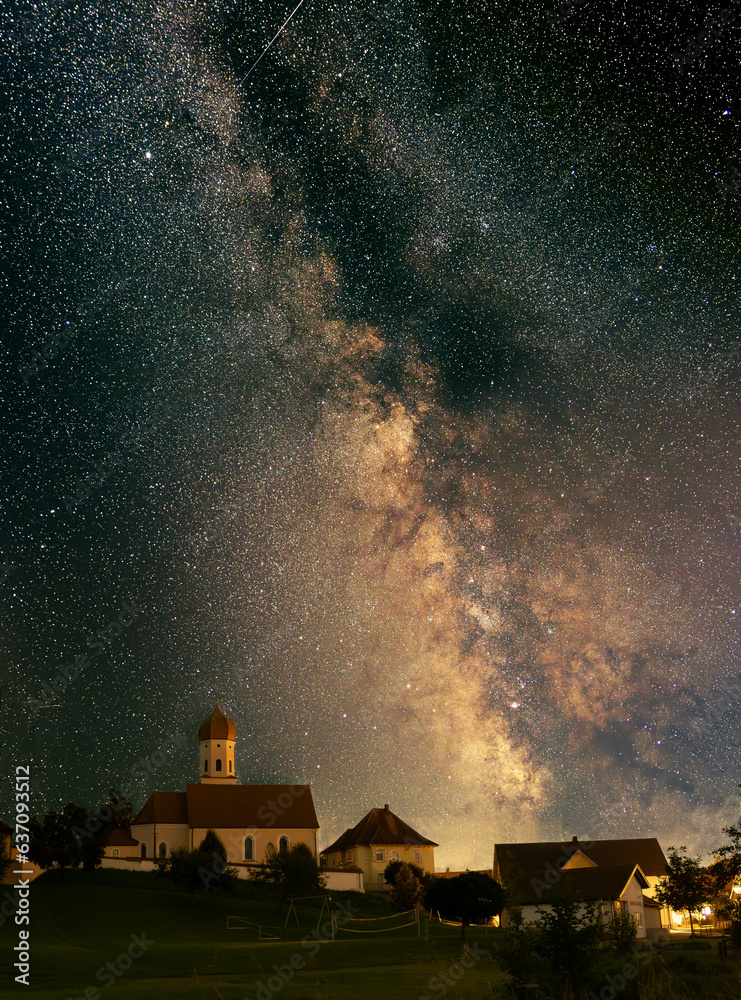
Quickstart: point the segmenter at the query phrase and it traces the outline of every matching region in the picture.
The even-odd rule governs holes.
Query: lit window
[[[112,852],[112,857],[115,858],[119,858],[119,851],[116,849],[115,848]]]
[[[389,855],[389,860],[390,862],[399,861],[400,857],[399,852],[395,851],[391,851]]]
[[[215,770],[218,772],[222,771],[222,762],[221,758],[217,758],[215,764]]]

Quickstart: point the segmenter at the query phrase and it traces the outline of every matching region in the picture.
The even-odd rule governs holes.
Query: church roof
[[[236,737],[236,728],[234,722],[223,714],[217,704],[213,713],[202,722],[198,732],[198,742],[213,739],[221,739],[234,741]]]
[[[423,837],[397,816],[390,811],[387,804],[383,809],[374,808],[354,827],[345,831],[339,839],[320,853],[324,854],[351,849],[357,846],[386,845],[425,846],[439,846],[436,843]]]
[[[310,785],[233,785],[187,784],[185,792],[154,792],[132,824],[132,827],[155,823],[186,825],[194,829],[265,828],[274,825],[281,828],[319,828]]]
[[[571,841],[500,844],[495,845],[495,862],[498,876],[502,875],[501,868],[508,863],[516,870],[523,871],[545,870],[548,865],[559,868],[563,865],[564,859],[579,851],[599,867],[630,864],[639,864],[644,875],[659,876],[666,874],[666,859],[656,838],[638,838],[588,841],[580,842],[574,837]]]
[[[187,825],[188,819],[186,794],[182,792],[153,792],[140,812],[130,826],[149,824],[156,822]]]

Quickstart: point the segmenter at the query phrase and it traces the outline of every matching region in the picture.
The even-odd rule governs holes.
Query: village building
[[[386,890],[390,888],[383,873],[388,864],[394,861],[409,862],[418,865],[424,872],[434,873],[434,849],[438,844],[424,837],[393,813],[387,804],[382,808],[372,808],[354,827],[347,830],[332,844],[321,852],[322,863],[328,868],[342,868],[351,867],[362,872],[366,890]]]
[[[670,912],[658,904],[653,897],[660,878],[666,871],[666,859],[656,838],[645,838],[580,842],[574,836],[570,842],[548,842],[495,845],[493,871],[497,880],[513,889],[525,922],[534,922],[544,913],[552,909],[552,900],[558,886],[568,887],[579,900],[596,906],[606,923],[617,913],[629,914],[636,920],[638,938],[655,937],[670,929]],[[502,926],[507,925],[506,909],[502,915]]]

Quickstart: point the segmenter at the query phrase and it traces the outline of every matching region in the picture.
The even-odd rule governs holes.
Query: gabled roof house
[[[382,808],[373,808],[352,828],[348,829],[332,844],[321,852],[322,863],[329,867],[357,866],[364,872],[365,889],[388,889],[383,873],[389,863],[396,860],[414,863],[427,872],[434,872],[434,849],[438,844],[420,834],[390,810],[388,803]]]

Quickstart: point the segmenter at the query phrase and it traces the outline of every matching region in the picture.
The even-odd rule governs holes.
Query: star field
[[[707,851],[735,818],[740,739],[739,256],[741,10],[645,4],[304,4],[251,74],[247,72],[296,4],[142,2],[16,5],[3,10],[2,273],[0,567],[2,634],[2,773],[29,761],[34,810],[103,800],[109,787],[129,783],[138,809],[153,789],[176,790],[196,777],[196,728],[217,699],[237,725],[236,768],[241,782],[312,782],[324,844],[383,802],[439,845],[439,865],[487,866],[494,842],[559,837],[654,836]],[[144,609],[60,692],[43,692],[116,619],[124,600]],[[193,734],[150,775],[136,770],[175,733]],[[12,801],[0,784],[0,816]]]

